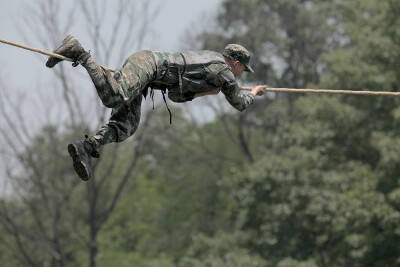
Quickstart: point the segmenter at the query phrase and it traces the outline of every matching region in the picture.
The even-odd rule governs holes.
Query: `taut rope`
[[[342,90],[320,89],[305,89],[283,88],[265,88],[265,91],[274,92],[281,92],[304,93],[318,93],[339,94],[343,94],[366,95],[387,95],[396,96],[400,95],[400,92],[376,91],[362,91]],[[74,62],[74,60],[70,58],[57,54],[43,50],[31,47],[17,43],[5,40],[0,38],[0,42],[6,44],[11,45],[46,55],[64,60]],[[251,91],[253,87],[241,87],[242,91],[243,90]],[[112,72],[115,72],[115,69],[110,68],[102,66],[103,68]]]
[[[284,88],[265,88],[265,91],[276,92],[282,92],[303,93],[318,93],[339,94],[344,94],[365,95],[384,95],[399,96],[400,92],[377,91],[361,91],[343,90],[321,89],[306,89]],[[253,87],[241,87],[242,91],[243,90],[251,91]]]

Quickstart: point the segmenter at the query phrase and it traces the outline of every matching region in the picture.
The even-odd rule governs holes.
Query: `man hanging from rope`
[[[105,106],[113,109],[108,123],[104,125],[93,135],[82,141],[77,141],[68,145],[68,151],[73,161],[74,169],[81,179],[85,181],[91,177],[91,157],[97,158],[101,155],[97,152],[100,146],[113,142],[121,142],[133,135],[137,128],[140,120],[142,96],[146,96],[149,88],[162,90],[163,94],[168,90],[168,97],[175,102],[183,102],[190,101],[197,97],[214,94],[222,92],[229,103],[239,111],[243,111],[253,104],[255,96],[264,94],[266,86],[255,86],[249,94],[242,94],[235,78],[239,76],[245,71],[254,72],[249,64],[251,54],[243,47],[236,44],[228,44],[222,54],[210,51],[193,51],[182,53],[164,53],[156,51],[140,51],[127,58],[122,67],[112,76],[110,72],[95,62],[88,52],[83,48],[77,39],[69,34],[53,52],[75,60],[74,65],[81,64],[88,72],[96,88],[98,95]],[[45,65],[51,69],[62,60],[51,56]]]

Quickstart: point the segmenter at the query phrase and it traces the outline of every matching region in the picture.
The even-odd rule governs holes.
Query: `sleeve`
[[[240,89],[237,83],[233,74],[229,68],[224,68],[219,74],[219,79],[221,91],[225,96],[227,100],[233,107],[239,111],[243,111],[250,107],[254,102],[255,96],[252,94],[243,94]]]

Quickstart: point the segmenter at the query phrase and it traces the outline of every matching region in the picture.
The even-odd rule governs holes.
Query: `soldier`
[[[255,86],[249,94],[242,94],[235,78],[239,76],[245,71],[254,72],[250,66],[250,53],[243,47],[236,44],[228,44],[222,54],[210,51],[191,51],[183,53],[167,53],[146,50],[137,52],[126,59],[121,69],[115,71],[114,75],[95,62],[88,52],[83,48],[77,39],[69,34],[53,52],[75,60],[75,65],[81,64],[88,72],[96,88],[98,95],[105,106],[112,109],[108,124],[104,125],[93,135],[82,141],[77,141],[68,145],[68,151],[73,161],[74,169],[81,179],[85,181],[91,177],[91,157],[98,158],[100,155],[98,151],[99,147],[112,142],[120,142],[133,135],[137,128],[140,120],[142,96],[146,96],[149,88],[162,90],[163,94],[168,90],[168,97],[175,102],[185,102],[201,96],[217,94],[221,91],[232,106],[240,111],[247,109],[254,101],[255,95],[264,95],[266,86]],[[46,64],[47,67],[52,68],[62,60],[50,56]]]

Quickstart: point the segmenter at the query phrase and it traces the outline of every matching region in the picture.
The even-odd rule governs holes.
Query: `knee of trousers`
[[[129,104],[129,98],[125,97],[120,94],[116,93],[111,93],[110,94],[111,90],[98,90],[98,94],[103,105],[108,108],[115,109],[127,104],[128,102]]]
[[[122,88],[122,85],[113,78],[109,72],[106,72],[103,78],[107,82],[96,85],[96,89],[101,100],[104,106],[108,108],[117,108],[121,106],[129,103],[131,98],[128,94],[126,89]],[[120,76],[118,71],[115,76]]]
[[[110,120],[110,123],[116,131],[118,137],[116,141],[117,142],[121,142],[127,139],[133,135],[136,131],[138,127],[140,120],[140,113],[135,114],[129,113],[128,117],[123,117],[119,118],[118,116],[113,116],[112,120]],[[118,115],[120,114],[116,114],[114,115]]]
[[[122,106],[125,104],[122,100],[118,100],[112,99],[114,100],[107,99],[103,100],[105,99],[101,98],[102,103],[105,107],[113,109],[118,108],[121,106]]]

